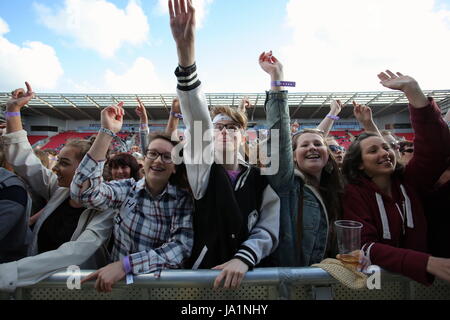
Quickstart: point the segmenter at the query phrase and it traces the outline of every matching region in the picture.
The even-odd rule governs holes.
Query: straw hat
[[[344,265],[340,260],[329,258],[322,260],[319,264],[313,264],[312,267],[318,267],[326,271],[341,283],[347,287],[353,289],[360,289],[367,288],[367,275],[352,269]]]

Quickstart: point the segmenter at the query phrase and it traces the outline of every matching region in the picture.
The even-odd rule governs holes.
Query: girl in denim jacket
[[[265,105],[269,130],[279,130],[279,151],[280,166],[277,173],[268,177],[271,184],[278,194],[281,200],[280,223],[280,244],[274,256],[279,266],[307,266],[319,262],[327,257],[334,257],[337,251],[332,225],[341,215],[340,197],[342,189],[340,175],[337,164],[331,152],[325,143],[324,134],[321,130],[305,130],[298,132],[291,137],[287,92],[281,88],[277,82],[283,80],[283,66],[270,52],[260,54],[259,61],[261,68],[271,76],[272,88],[267,94]],[[321,123],[320,128],[330,130],[332,123],[328,118]],[[272,140],[270,136],[268,150],[272,150]],[[340,108],[331,112],[340,112]]]

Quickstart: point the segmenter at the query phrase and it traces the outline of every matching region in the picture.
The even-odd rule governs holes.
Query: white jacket
[[[28,251],[29,257],[10,263],[0,264],[0,290],[13,291],[17,287],[32,285],[65,268],[72,265],[80,265],[84,268],[97,268],[99,264],[105,263],[107,261],[94,261],[99,258],[98,254],[94,255],[99,248],[109,239],[113,224],[114,210],[101,211],[90,209],[84,210],[79,219],[77,227],[69,242],[63,244],[57,249],[37,255],[37,236],[43,223],[50,215],[69,195],[69,188],[58,187],[56,175],[42,165],[40,161],[34,154],[31,146],[28,141],[26,131],[20,130],[3,136],[7,161],[13,165],[16,174],[23,178],[35,192],[48,201],[34,228],[32,242]]]

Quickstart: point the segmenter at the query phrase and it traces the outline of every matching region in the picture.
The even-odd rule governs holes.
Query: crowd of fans
[[[409,102],[409,109],[415,141],[401,141],[389,132],[379,131],[373,120],[370,107],[353,102],[354,115],[365,132],[353,137],[347,150],[329,133],[343,106],[340,101],[331,101],[329,113],[316,129],[299,130],[298,122],[291,123],[287,92],[283,87],[283,65],[271,52],[263,52],[259,58],[259,65],[272,81],[265,103],[269,131],[251,143],[246,142],[245,134],[249,102],[244,100],[238,108],[223,106],[210,109],[198,75],[195,54],[195,11],[190,0],[169,0],[170,26],[177,47],[178,65],[176,70],[178,98],[174,100],[165,132],[149,134],[146,107],[138,99],[136,111],[140,119],[139,145],[129,145],[117,136],[123,125],[123,103],[106,107],[101,113],[101,130],[91,138],[69,140],[61,150],[33,150],[22,127],[20,111],[34,96],[32,88],[14,90],[6,106],[6,130],[2,137],[0,180],[0,290],[10,290],[35,283],[71,265],[97,270],[82,281],[96,280],[97,291],[110,292],[116,282],[130,275],[153,273],[158,276],[161,270],[186,268],[220,270],[213,287],[237,288],[247,272],[255,267],[289,267],[310,266],[338,253],[334,221],[344,219],[360,221],[363,225],[359,258],[428,285],[437,277],[450,282],[450,145],[449,114],[444,118],[434,100],[424,95],[415,79],[400,73],[381,72],[378,77],[382,86],[404,92]],[[258,156],[256,163],[249,163],[251,152],[263,145],[272,153]],[[274,158],[278,157],[279,167],[271,174],[263,174]],[[183,141],[177,131],[178,122],[182,118],[186,127]],[[276,143],[271,132],[279,133]]]

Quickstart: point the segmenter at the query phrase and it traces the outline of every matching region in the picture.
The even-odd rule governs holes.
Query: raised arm
[[[21,88],[13,91],[11,99],[8,100],[6,104],[6,114],[5,114],[7,122],[6,133],[10,133],[18,131],[23,130],[21,118],[20,113],[21,109],[33,99],[35,95],[29,83],[25,82],[27,89],[27,91]]]
[[[357,104],[354,100],[353,102],[354,110],[353,110],[355,118],[356,118],[365,131],[370,133],[374,133],[380,136],[382,136],[381,135],[376,125],[373,120],[371,108],[365,105]]]
[[[187,8],[184,0],[169,0],[170,27],[176,44],[178,57],[178,66],[175,72],[178,82],[177,91],[180,101],[180,106],[186,128],[186,143],[184,147],[184,158],[187,170],[187,175],[193,194],[196,199],[202,198],[206,190],[209,180],[210,169],[214,159],[214,150],[212,146],[212,135],[210,134],[207,139],[203,139],[207,132],[212,133],[212,122],[209,114],[208,105],[205,94],[201,91],[201,84],[197,74],[197,68],[195,62],[195,11],[191,0],[187,0]],[[198,130],[194,130],[194,125],[200,126]]]
[[[106,154],[113,137],[122,127],[124,111],[122,107],[124,102],[121,102],[117,105],[113,105],[106,108],[101,112],[101,128],[93,144],[87,154],[80,163],[72,181],[70,189],[72,199],[84,205],[89,208],[101,209],[105,210],[109,208],[118,208],[124,200],[131,185],[129,180],[116,181],[109,183],[104,183],[102,177],[103,169],[106,159]]]
[[[23,130],[20,112],[23,107],[30,102],[35,95],[29,83],[25,82],[28,91],[22,89],[17,89],[12,92],[12,97],[6,102],[6,111],[5,115],[6,121],[6,133],[3,137],[3,141],[5,146],[5,152],[7,161],[13,166],[15,173],[25,180],[33,190],[36,193],[48,201],[54,191],[58,188],[57,177],[52,172],[42,165],[41,161],[36,157],[28,140],[26,131]]]
[[[273,56],[271,52],[266,53],[264,51],[259,58],[259,63],[262,69],[270,75],[272,85],[270,90],[267,94],[265,105],[267,116],[267,121],[269,128],[269,136],[267,146],[269,152],[274,148],[277,141],[279,147],[274,150],[274,154],[268,156],[274,157],[278,157],[279,161],[278,171],[273,174],[268,176],[269,181],[273,188],[278,192],[289,189],[293,183],[294,175],[294,166],[289,112],[288,105],[287,91],[282,88],[275,85],[273,81],[284,81],[283,65]],[[279,141],[274,140],[274,136],[278,134]]]
[[[178,141],[178,135],[177,130],[180,118],[181,119],[182,119],[182,115],[180,106],[180,102],[178,98],[174,98],[172,102],[171,110],[166,128],[166,133],[167,133],[177,138]]]
[[[195,11],[191,0],[187,0],[187,8],[184,0],[169,0],[169,5],[170,25],[173,37],[176,43],[178,59],[179,64],[183,69],[193,65],[195,62],[195,27],[196,23],[195,18]]]
[[[148,119],[147,112],[145,106],[139,98],[137,98],[138,103],[138,107],[135,110],[136,114],[139,116],[140,120],[140,125],[139,129],[140,141],[141,149],[143,154],[146,154],[147,149],[148,145],[148,133],[149,135]]]
[[[338,115],[341,111],[342,107],[342,104],[340,100],[332,100],[331,104],[330,105],[330,111],[321,122],[317,128],[318,129],[324,132],[324,134],[326,137],[329,133],[334,123],[334,121],[339,119]]]
[[[400,73],[395,74],[388,70],[378,75],[382,85],[391,89],[403,91],[409,102],[409,107],[411,122],[415,134],[414,145],[414,153],[413,157],[406,167],[404,176],[407,183],[415,187],[419,194],[424,195],[428,192],[438,180],[441,174],[447,169],[448,165],[447,160],[450,156],[450,132],[446,124],[443,119],[439,108],[434,100],[425,96],[416,80],[409,76],[404,75]]]

